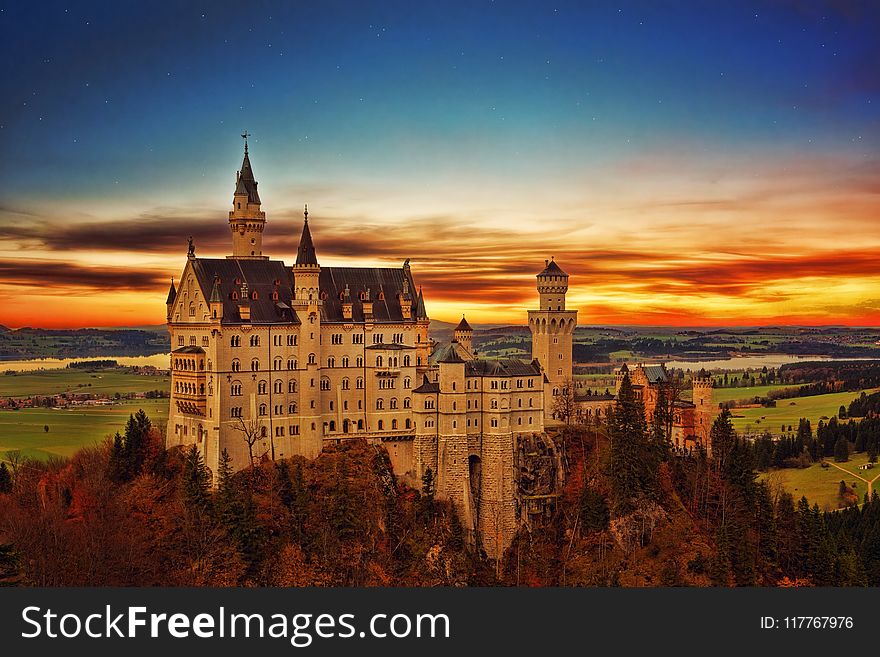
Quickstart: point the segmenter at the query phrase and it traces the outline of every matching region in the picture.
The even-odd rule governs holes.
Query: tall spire
[[[306,205],[304,212],[304,223],[300,241],[297,253],[296,265],[318,265],[315,249],[310,232],[308,221],[308,210]]]
[[[237,177],[237,181],[235,195],[247,195],[248,202],[259,205],[261,202],[257,190],[258,183],[256,182],[249,158],[248,144],[247,139],[250,135],[246,132],[241,134],[245,141],[244,154],[242,165]]]

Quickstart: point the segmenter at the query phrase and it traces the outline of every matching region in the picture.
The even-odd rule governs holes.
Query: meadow
[[[869,471],[858,471],[858,466],[867,463],[868,459],[866,453],[852,455],[848,462],[834,464],[848,471],[844,472],[830,464],[824,469],[819,462],[803,469],[791,468],[775,470],[760,475],[759,479],[766,480],[772,488],[781,488],[790,493],[797,501],[804,495],[811,504],[818,504],[823,511],[835,510],[841,506],[838,494],[839,483],[842,479],[850,486],[855,485],[855,489],[860,501],[868,489],[868,484],[851,475],[857,475],[870,480],[880,474],[880,465]],[[875,481],[875,486],[880,483]]]
[[[71,393],[81,392],[90,394],[143,392],[155,390],[170,390],[170,376],[139,375],[128,369],[84,370],[76,368],[42,370],[17,374],[8,374],[0,375],[0,397],[20,398],[35,395],[52,395],[66,392]]]
[[[69,457],[81,447],[92,446],[102,443],[107,436],[111,436],[117,431],[122,431],[129,416],[142,408],[155,425],[163,425],[167,422],[169,399],[139,399],[122,401],[106,406],[82,406],[63,409],[41,408],[27,408],[19,410],[0,410],[0,457],[8,451],[19,450],[23,456],[43,460],[53,457]],[[50,431],[45,431],[47,425]]]
[[[775,435],[780,434],[782,426],[792,426],[795,431],[800,418],[806,418],[810,420],[814,430],[820,420],[826,421],[837,414],[841,405],[846,406],[860,395],[862,391],[854,391],[777,400],[777,407],[736,408],[732,410],[734,428],[740,433],[761,433],[766,430]],[[870,389],[865,391],[869,394],[877,389]]]

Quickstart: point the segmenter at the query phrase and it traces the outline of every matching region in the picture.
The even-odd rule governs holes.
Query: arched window
[[[258,359],[253,359],[251,363],[251,370],[254,371],[259,371],[260,368]]]
[[[376,409],[381,411],[384,407],[384,400],[380,398],[376,400]]]
[[[242,384],[236,381],[231,384],[231,396],[242,396]]]
[[[250,338],[250,346],[253,347],[259,346],[260,342],[259,336],[257,335],[252,335]]]
[[[358,356],[357,358],[356,356],[356,367],[360,367],[359,368],[364,366],[364,361],[363,357]]]
[[[398,403],[397,398],[391,398],[390,400],[389,407],[392,409],[397,409],[398,405]]]
[[[403,357],[403,366],[405,367],[409,367],[410,365],[411,358],[408,354]]]
[[[297,361],[294,359],[289,359],[287,362],[287,369],[289,370],[293,370],[297,369]]]
[[[276,357],[273,362],[273,369],[276,370],[281,370],[283,361],[280,357]]]
[[[240,336],[238,335],[233,335],[230,341],[230,345],[233,347],[239,347],[241,342],[240,340]]]
[[[308,357],[308,362],[311,366],[312,365],[316,364],[316,356],[314,353],[310,353]]]
[[[392,419],[392,424],[391,428],[392,430],[396,430],[398,427],[398,420],[396,419]]]
[[[296,414],[297,411],[297,407],[295,403],[291,403],[288,407],[288,413],[292,415],[292,414]]]
[[[266,438],[267,434],[267,429],[264,425],[262,428],[261,426],[261,436],[262,438]]]
[[[268,386],[266,381],[260,381],[258,384],[258,394],[267,394],[267,390]]]
[[[407,409],[411,408],[411,400],[409,397],[405,397],[403,403],[403,409]]]
[[[322,377],[320,383],[320,389],[323,391],[329,391],[330,389],[330,381],[327,377]]]
[[[379,354],[376,358],[376,367],[382,367],[383,365],[383,357]]]
[[[345,356],[342,359],[342,367],[344,368],[348,368],[349,366],[350,361],[349,357]]]
[[[280,380],[275,380],[273,388],[275,393],[279,393],[279,394],[283,392],[283,382]]]
[[[364,387],[364,379],[360,377],[359,376],[356,380],[356,389],[363,389]]]
[[[379,420],[378,423],[378,430],[381,431],[384,429],[384,424],[383,420]]]
[[[411,378],[409,377],[404,377],[403,381],[403,385],[404,389],[408,389],[411,388]]]
[[[259,409],[259,415],[264,417],[267,413],[267,405],[265,404],[260,404]]]
[[[295,393],[297,388],[295,380],[289,380],[288,385],[288,392],[291,393]]]
[[[406,429],[410,429],[412,427],[412,423],[410,418],[406,418],[405,423],[405,427]]]
[[[335,366],[335,358],[333,357],[329,357],[327,363],[327,367],[330,368],[334,368]]]
[[[237,359],[233,359],[231,367],[233,372],[239,372],[241,368],[241,365],[239,360]]]
[[[350,380],[347,378],[343,378],[341,384],[342,389],[345,390],[349,390],[350,386]]]

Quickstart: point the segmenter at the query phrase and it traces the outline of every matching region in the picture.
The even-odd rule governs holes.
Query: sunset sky
[[[524,310],[535,303],[534,277],[551,254],[571,276],[570,302],[582,324],[714,325],[803,324],[874,325],[880,320],[880,3],[871,1],[685,2],[498,2],[291,2],[17,3],[0,8],[4,80],[0,109],[0,325],[66,327],[162,324],[168,281],[184,269],[187,237],[193,234],[198,255],[222,257],[232,250],[227,221],[245,128],[267,220],[263,253],[292,263],[306,202],[320,264],[398,265],[409,257],[432,319],[525,323]]]

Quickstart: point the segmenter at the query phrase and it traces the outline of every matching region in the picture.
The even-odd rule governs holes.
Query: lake
[[[0,360],[0,372],[11,371],[34,371],[42,369],[65,369],[69,363],[102,360],[113,360],[123,366],[152,366],[166,370],[169,366],[170,353],[145,356],[128,357],[124,356],[100,356],[80,358],[46,358],[26,360]]]
[[[715,371],[754,369],[759,370],[764,367],[777,368],[782,365],[799,362],[877,360],[870,358],[834,358],[822,355],[806,356],[779,354],[752,354],[735,357],[712,360],[675,360],[665,361],[667,368],[681,369],[685,371],[698,371],[702,368]]]

